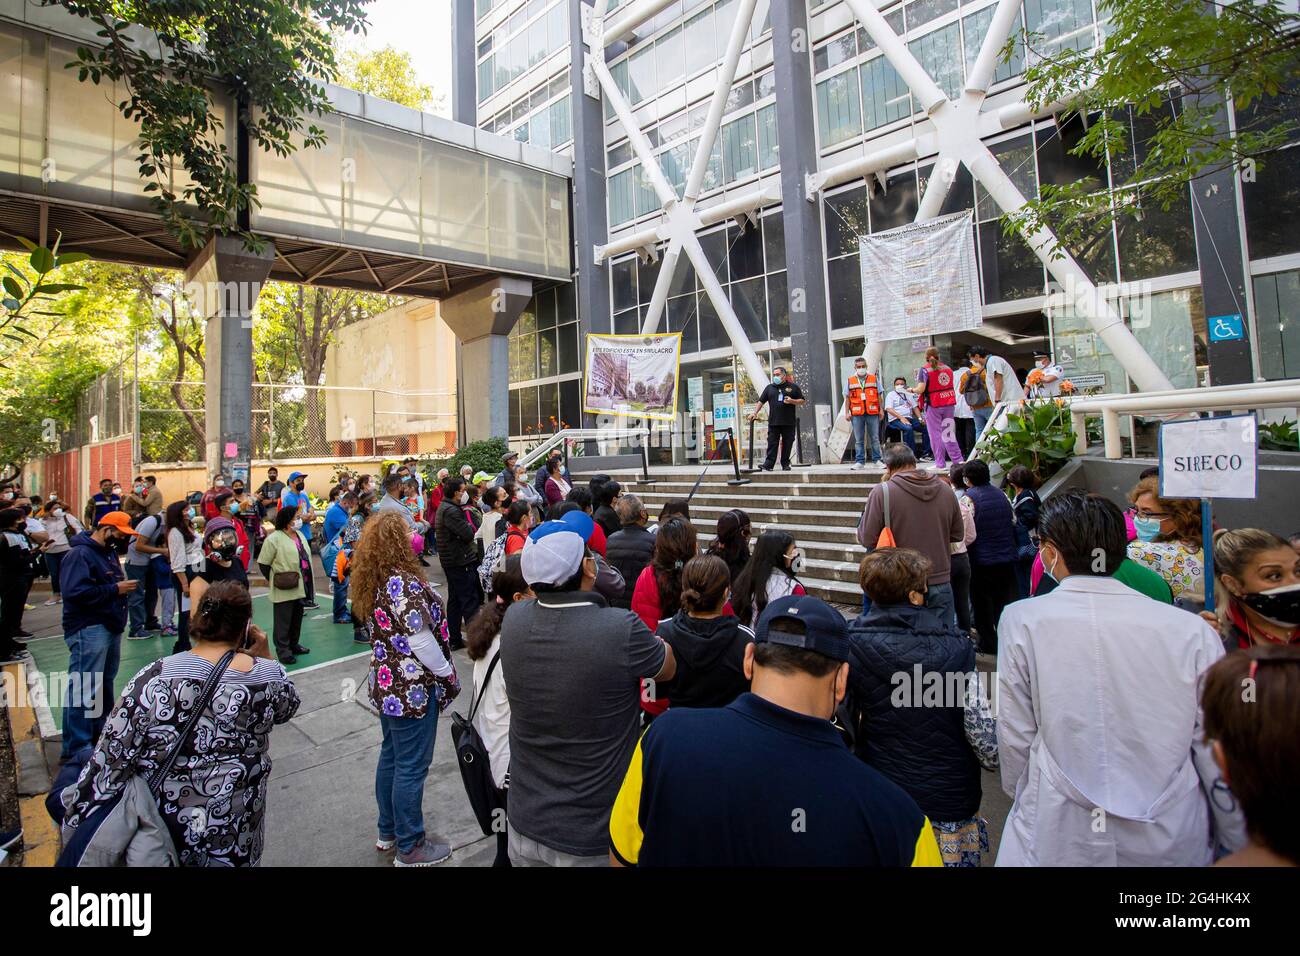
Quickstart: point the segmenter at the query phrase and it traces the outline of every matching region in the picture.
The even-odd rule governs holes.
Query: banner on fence
[[[584,380],[584,412],[596,414],[627,414],[651,419],[672,420],[676,412],[681,344],[681,332],[651,335],[588,334]]]
[[[868,341],[893,340],[976,329],[982,322],[978,273],[973,242],[970,211],[968,211],[859,237],[861,278],[865,334]]]

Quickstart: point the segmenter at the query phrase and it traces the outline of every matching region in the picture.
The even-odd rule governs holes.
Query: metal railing
[[[646,448],[651,432],[646,428],[588,428],[584,429],[566,428],[556,432],[545,441],[523,454],[518,461],[528,470],[555,451],[562,450],[567,468],[571,449],[575,444],[599,443],[625,445],[631,445],[637,448],[640,454],[643,479],[649,480],[648,459]],[[630,443],[626,439],[635,440]]]

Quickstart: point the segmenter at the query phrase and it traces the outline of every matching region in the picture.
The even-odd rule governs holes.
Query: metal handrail
[[[645,444],[650,435],[649,428],[588,428],[584,429],[566,428],[553,433],[549,438],[521,457],[519,463],[528,468],[542,460],[558,447],[565,446],[569,440],[580,441],[614,440],[624,438],[640,438],[643,451]]]

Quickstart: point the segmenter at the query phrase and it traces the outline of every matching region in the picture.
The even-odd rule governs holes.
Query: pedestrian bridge
[[[262,204],[251,211],[250,229],[274,242],[276,253],[271,279],[442,298],[491,274],[567,282],[572,275],[569,218],[570,166],[568,158],[337,86],[327,88],[336,113],[311,120],[326,130],[327,144],[282,157],[253,148],[248,174]],[[62,232],[64,245],[103,260],[184,269],[191,258],[152,212],[138,169],[135,127],[116,107],[126,96],[124,85],[79,83],[76,71],[65,69],[79,44],[100,42],[90,22],[27,0],[0,0],[0,232],[0,246],[18,249],[13,234],[36,240]],[[233,102],[217,102],[227,149],[236,156]],[[178,193],[186,180],[178,173],[171,184]]]

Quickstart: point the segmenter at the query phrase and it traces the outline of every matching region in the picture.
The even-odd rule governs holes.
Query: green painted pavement
[[[317,598],[320,609],[305,609],[300,642],[312,652],[300,657],[297,663],[287,668],[290,672],[367,653],[366,647],[353,642],[353,629],[350,624],[336,625],[331,621],[330,596],[321,592]],[[121,659],[113,691],[115,700],[130,679],[141,669],[154,661],[171,653],[175,638],[153,637],[141,640],[127,640],[124,635],[121,641]],[[28,646],[37,667],[45,677],[68,671],[69,649],[60,634],[52,637],[30,640]],[[253,596],[254,620],[270,637],[273,629],[272,607],[264,592]],[[49,704],[56,725],[61,727],[63,701],[50,699]]]

